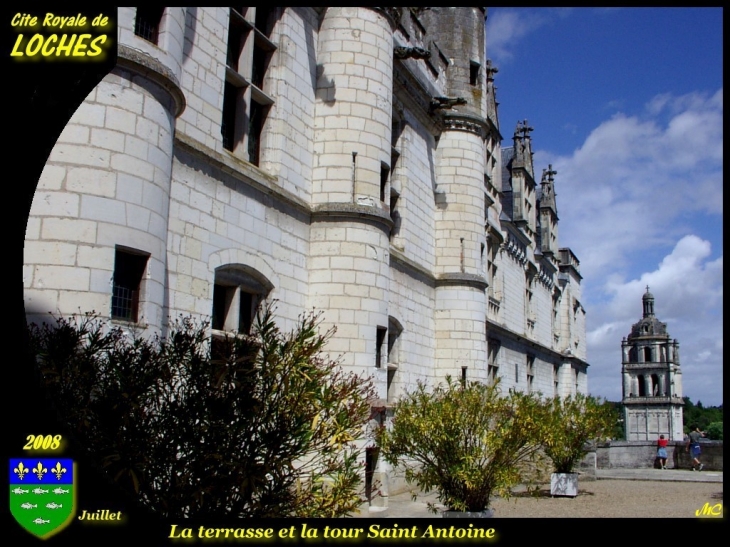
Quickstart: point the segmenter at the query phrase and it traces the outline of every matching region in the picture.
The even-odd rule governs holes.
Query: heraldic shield
[[[9,466],[10,510],[17,522],[30,533],[40,538],[45,539],[65,528],[73,519],[76,510],[75,483],[75,472],[73,460],[56,458],[51,459],[35,458],[25,458],[23,459],[10,459]]]

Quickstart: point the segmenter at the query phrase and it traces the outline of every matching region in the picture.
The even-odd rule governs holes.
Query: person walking
[[[699,440],[706,435],[700,430],[698,426],[696,426],[690,431],[686,451],[689,452],[692,458],[692,471],[696,470],[701,471],[704,466],[699,459],[701,451]]]
[[[666,465],[667,461],[667,449],[668,441],[662,433],[657,443],[657,457],[660,463],[661,469],[667,469]]]

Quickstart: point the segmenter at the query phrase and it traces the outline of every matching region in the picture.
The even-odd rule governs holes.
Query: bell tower
[[[647,285],[646,292],[642,297],[643,315],[641,320],[633,325],[629,335],[622,340],[622,358],[623,400],[626,440],[656,440],[660,434],[664,434],[669,440],[678,441],[683,440],[683,408],[681,374],[679,358],[679,344],[676,339],[672,340],[668,334],[666,324],[657,319],[654,312],[654,298]]]

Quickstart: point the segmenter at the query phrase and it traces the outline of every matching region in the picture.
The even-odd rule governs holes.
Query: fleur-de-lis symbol
[[[18,476],[20,480],[24,479],[25,475],[29,472],[29,470],[21,461],[18,466],[13,470]]]
[[[42,480],[43,476],[48,472],[48,469],[43,467],[41,462],[38,462],[37,466],[32,470],[34,474],[36,474],[39,480]]]
[[[57,462],[56,466],[50,470],[57,476],[55,477],[59,480],[61,479],[63,474],[67,472],[67,469],[62,467],[61,466],[60,462]]]

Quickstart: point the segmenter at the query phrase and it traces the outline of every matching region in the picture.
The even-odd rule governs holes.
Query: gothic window
[[[642,375],[638,375],[637,379],[638,383],[638,396],[643,397],[647,396],[646,390],[645,377]]]
[[[390,171],[389,171],[391,183],[390,187],[389,204],[390,217],[393,222],[393,227],[390,234],[391,239],[399,234],[401,223],[401,217],[398,209],[398,205],[401,194],[400,184],[395,184],[396,170],[401,153],[401,137],[405,124],[401,119],[394,115],[392,122],[392,131],[391,135],[392,139]],[[383,187],[383,198],[385,198],[385,190]]]
[[[525,314],[528,330],[532,330],[535,325],[535,317],[533,309],[533,299],[534,279],[534,275],[527,273],[526,276],[525,301]]]
[[[527,389],[528,393],[533,392],[534,388],[534,368],[535,356],[528,354],[526,357],[527,382]]]
[[[148,261],[150,255],[139,251],[117,246],[115,252],[115,257],[112,292],[111,319],[135,322],[139,321],[139,313],[140,295]]]
[[[149,6],[136,8],[135,23],[135,27],[134,31],[136,35],[156,45],[158,44],[160,24],[164,11],[165,7]]]
[[[276,7],[249,7],[235,8],[231,7],[230,14],[226,67],[226,78],[224,83],[221,133],[224,148],[242,157],[255,165],[260,165],[261,141],[269,111],[274,101],[265,91],[265,77],[273,55],[278,47],[269,39],[276,17]]]
[[[488,374],[488,383],[493,384],[499,376],[498,356],[501,344],[498,340],[489,337],[488,342],[488,366],[487,370]]]
[[[559,387],[560,389],[559,380],[559,366],[557,365],[553,365],[553,380],[554,392],[554,396],[558,396],[559,394]]]
[[[494,237],[489,237],[487,240],[488,247],[487,252],[487,272],[488,294],[491,297],[497,300],[501,300],[501,287],[499,281],[497,261],[497,256],[499,249],[499,244]]]

